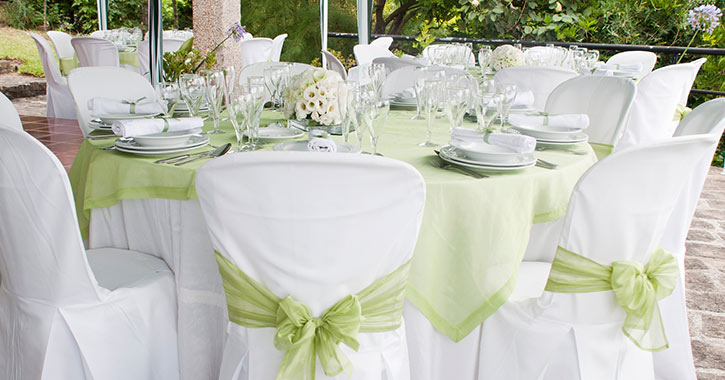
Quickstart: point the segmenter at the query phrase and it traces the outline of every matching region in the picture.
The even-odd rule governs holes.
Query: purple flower
[[[239,22],[235,22],[229,29],[229,33],[234,39],[237,42],[241,40],[246,32],[245,31],[245,26],[241,26]]]
[[[720,19],[722,16],[722,12],[717,6],[711,4],[703,5],[696,7],[688,12],[688,20],[694,31],[701,31],[706,32],[711,35],[715,29],[720,25]]]

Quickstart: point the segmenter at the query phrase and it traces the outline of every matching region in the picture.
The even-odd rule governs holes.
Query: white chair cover
[[[51,41],[55,50],[56,55],[59,59],[64,58],[72,58],[75,52],[71,43],[72,36],[66,33],[58,31],[48,31],[47,34]]]
[[[22,131],[23,129],[22,123],[18,113],[16,109],[10,100],[0,91],[0,127],[5,127],[14,128]]]
[[[29,33],[34,40],[38,49],[46,80],[46,93],[47,97],[46,102],[46,116],[50,118],[76,119],[75,107],[66,80],[62,75],[55,59],[52,55],[50,47],[46,39],[37,34]]]
[[[622,78],[598,76],[580,76],[568,80],[556,87],[548,97],[545,108],[546,112],[557,114],[569,114],[573,113],[588,114],[590,121],[590,125],[585,131],[589,137],[589,142],[614,146],[619,139],[626,124],[634,97],[637,90],[633,81]]]
[[[393,40],[393,38],[391,37],[386,37],[380,37],[370,42],[369,45],[386,49],[390,50],[389,49],[392,44]]]
[[[691,347],[684,288],[685,282],[685,241],[705,181],[711,164],[711,160],[717,145],[713,144],[694,170],[686,176],[687,180],[665,232],[661,246],[676,256],[680,270],[680,278],[673,294],[660,302],[660,309],[670,345],[670,349],[653,354],[656,378],[660,380],[696,380],[696,376]],[[718,98],[702,104],[683,118],[674,135],[680,136],[710,134],[721,135],[725,126],[725,98]]]
[[[353,294],[396,269],[411,258],[423,213],[425,186],[421,175],[409,165],[400,161],[362,155],[285,152],[259,152],[222,157],[207,164],[197,171],[196,184],[202,211],[207,221],[213,246],[234,264],[278,296],[290,296],[309,307],[313,315],[318,316],[346,295]],[[247,328],[230,323],[220,379],[274,379],[284,353],[273,346],[274,328]],[[351,379],[409,379],[409,369],[404,326],[396,330],[378,333],[360,333],[360,350],[356,353],[343,344],[342,349],[355,367]],[[329,379],[322,371],[318,362],[317,379]]]
[[[688,102],[689,94],[692,88],[695,79],[701,67],[707,60],[707,58],[701,58],[691,62],[684,63],[684,65],[688,65],[691,67],[692,79],[686,82],[683,81],[683,87],[681,91],[680,104],[686,106]]]
[[[395,56],[388,48],[383,42],[376,44],[359,44],[354,46],[353,49],[354,54],[358,66],[366,64],[372,63],[373,59],[380,57],[393,57]]]
[[[149,81],[139,74],[135,72],[117,67],[104,67],[86,67],[74,69],[68,76],[68,84],[74,100],[80,128],[85,137],[93,130],[88,124],[93,118],[88,108],[88,101],[93,98],[100,97],[117,100],[135,100],[145,96],[144,101],[156,101],[156,94]]]
[[[385,66],[386,71],[386,75],[400,68],[410,66],[414,67],[418,67],[423,66],[415,61],[406,60],[393,56],[391,57],[378,57],[373,59],[372,63],[381,64]]]
[[[421,55],[432,63],[436,63],[434,61],[435,55],[434,51],[452,46],[458,49],[464,49],[465,51],[461,53],[466,55],[467,59],[467,66],[476,66],[476,59],[472,51],[468,46],[460,44],[454,44],[456,45],[448,44],[436,44],[425,47]]]
[[[545,292],[541,297],[518,302],[508,302],[484,322],[480,354],[479,379],[569,379],[594,380],[654,379],[651,353],[638,348],[621,332],[625,314],[611,290],[588,293],[559,293]],[[649,255],[658,248],[668,220],[683,187],[682,180],[702,157],[706,148],[717,141],[717,135],[678,138],[625,150],[608,156],[592,167],[579,181],[571,197],[559,243],[561,247],[606,265],[623,260],[647,262]]]
[[[628,122],[621,139],[618,143],[617,150],[637,144],[656,140],[671,137],[679,121],[675,121],[678,105],[686,106],[687,98],[701,64],[693,63],[666,66],[656,70],[641,79],[637,87],[638,91],[633,103]]]
[[[326,59],[326,65],[327,65],[326,69],[337,72],[345,81],[347,78],[347,72],[344,66],[336,56],[327,51],[322,51],[322,53]]]
[[[415,81],[420,74],[425,74],[416,69],[416,66],[405,66],[391,72],[385,77],[382,89],[382,97],[386,98],[390,97],[407,89],[413,88]]]
[[[272,52],[272,47],[273,43],[272,39],[266,38],[254,38],[250,39],[240,41],[240,46],[242,58],[242,70],[251,64],[263,62],[267,62]]]
[[[150,81],[150,73],[149,44],[150,44],[149,40],[145,40],[140,42],[137,49],[139,64],[138,72]],[[177,51],[183,44],[186,40],[169,38],[163,38],[163,53]]]
[[[556,67],[532,66],[517,66],[507,68],[497,71],[494,78],[496,82],[505,83],[512,83],[516,85],[518,91],[531,90],[534,95],[534,101],[533,108],[537,111],[544,111],[548,97],[553,90],[560,84],[567,80],[579,76],[575,71]]]
[[[104,30],[98,30],[93,32],[88,36],[95,38],[103,38],[105,35],[106,31]]]
[[[71,42],[78,57],[79,63],[79,67],[98,66],[119,66],[119,61],[118,48],[111,42],[102,38],[86,37],[74,37]]]
[[[648,74],[653,70],[658,58],[656,54],[648,51],[624,51],[626,52],[621,52],[614,55],[605,62],[608,64],[633,64],[638,63],[642,64],[642,69],[637,76],[641,77]]]
[[[269,61],[274,62],[279,62],[280,60],[282,50],[284,42],[288,35],[286,33],[276,36],[272,41],[272,46],[269,58],[268,57]]]
[[[0,128],[0,203],[4,214],[12,218],[0,218],[0,363],[0,378],[11,380],[32,379],[178,379],[178,367],[176,329],[176,297],[173,275],[163,261],[138,252],[109,248],[85,251],[76,218],[70,185],[63,166],[48,149],[25,132],[7,128]]]

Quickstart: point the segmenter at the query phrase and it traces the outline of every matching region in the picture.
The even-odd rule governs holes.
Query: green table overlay
[[[425,178],[427,195],[424,216],[411,266],[407,297],[425,315],[435,328],[455,341],[461,340],[506,301],[512,292],[517,279],[518,267],[523,258],[532,225],[552,221],[564,216],[572,189],[582,174],[597,160],[589,144],[580,144],[571,150],[587,152],[581,156],[565,150],[535,151],[537,157],[559,165],[555,170],[533,167],[512,173],[490,174],[490,178],[476,179],[452,170],[445,170],[430,165],[435,156],[433,149],[416,146],[424,140],[425,121],[412,121],[410,111],[392,111],[378,143],[378,151],[387,157],[401,160],[414,166]],[[113,144],[113,138],[84,141],[70,171],[70,178],[74,193],[80,226],[84,237],[88,236],[90,209],[114,206],[119,200],[153,198],[188,200],[196,197],[194,182],[196,170],[208,160],[201,160],[181,167],[153,163],[158,157],[146,158],[111,150],[98,149]],[[434,125],[434,143],[447,143],[449,132],[448,121],[440,118]],[[236,140],[230,123],[221,123],[227,134],[210,135],[213,146]],[[281,114],[264,111],[262,125],[281,119]],[[364,141],[363,149],[370,152],[369,141]],[[206,146],[195,151],[211,150]],[[350,142],[356,142],[355,136],[350,136]],[[264,148],[271,149],[272,143]]]

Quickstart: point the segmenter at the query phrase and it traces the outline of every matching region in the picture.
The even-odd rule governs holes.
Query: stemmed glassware
[[[196,74],[182,74],[179,78],[179,85],[183,99],[187,105],[190,116],[199,116],[199,112],[204,96],[206,83],[204,78]]]
[[[237,141],[237,152],[241,152],[243,149],[242,145],[243,133],[247,126],[247,122],[245,110],[245,106],[252,101],[250,94],[245,94],[239,91],[231,91],[229,101],[227,105],[227,111],[231,122],[234,128]]]
[[[343,141],[347,143],[349,139],[350,128],[355,122],[355,114],[354,110],[357,87],[357,82],[353,81],[339,81],[336,95],[337,109],[340,115],[341,121],[341,132],[343,139]]]
[[[493,79],[484,77],[478,81],[478,86],[474,96],[473,97],[477,121],[477,130],[480,132],[491,128],[491,124],[497,115],[497,105],[495,93],[495,83]]]
[[[209,134],[222,134],[227,133],[219,128],[222,104],[225,94],[225,80],[224,73],[220,70],[205,70],[200,73],[206,82],[205,95],[214,126],[214,130],[210,131]]]
[[[365,116],[366,127],[368,131],[372,148],[372,154],[377,156],[377,144],[388,116],[390,105],[389,101],[385,100],[380,101],[372,100],[365,105],[366,109]]]
[[[373,92],[376,98],[379,99],[382,97],[382,89],[383,83],[385,79],[385,66],[381,64],[377,64],[373,63],[365,66],[364,71],[365,79],[361,84],[369,85]]]
[[[265,97],[265,90],[264,86],[258,85],[241,86],[241,92],[244,96],[244,112],[247,123],[247,131],[249,140],[242,148],[243,151],[247,151],[260,149],[262,145],[257,142],[258,131],[261,113],[264,107]]]
[[[490,61],[492,53],[491,47],[486,45],[481,47],[478,53],[478,59],[481,72],[484,77],[488,73],[489,69]]]
[[[470,89],[466,87],[450,87],[445,90],[445,111],[449,121],[451,133],[455,127],[456,128],[461,126],[465,112],[470,109],[469,105],[470,93]]]
[[[495,94],[501,97],[497,103],[498,109],[501,119],[501,128],[504,127],[508,119],[508,115],[516,97],[517,89],[515,84],[507,83],[497,83],[495,86]]]
[[[432,129],[435,118],[435,114],[439,105],[438,103],[439,93],[442,82],[436,79],[426,78],[423,85],[421,100],[423,106],[423,110],[426,114],[427,123],[426,128],[426,141],[418,145],[422,147],[435,147],[438,145],[432,142]]]
[[[416,115],[411,118],[413,120],[421,120],[425,119],[421,115],[423,107],[422,100],[422,95],[423,87],[425,82],[426,70],[426,66],[416,67],[416,78],[414,82],[413,88],[415,93],[416,99]]]
[[[237,78],[234,66],[227,66],[222,69],[224,75],[225,83],[224,102],[227,108],[231,102],[231,96],[233,95]]]
[[[281,105],[280,98],[281,97],[280,90],[281,86],[280,85],[283,80],[286,65],[274,65],[264,69],[264,83],[271,96],[272,108],[274,110],[279,110]]]
[[[180,92],[179,87],[177,83],[169,82],[160,82],[155,85],[155,90],[157,95],[157,99],[165,101],[165,117],[172,117],[180,99]]]

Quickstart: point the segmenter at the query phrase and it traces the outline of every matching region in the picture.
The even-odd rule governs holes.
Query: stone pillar
[[[193,0],[193,18],[194,44],[196,48],[205,53],[209,51],[227,36],[230,27],[233,23],[241,21],[240,0]],[[230,37],[220,48],[216,50],[216,56],[218,64],[218,68],[225,66],[235,66],[236,70],[241,70],[241,53],[239,43]]]

